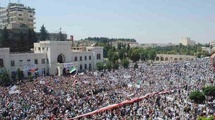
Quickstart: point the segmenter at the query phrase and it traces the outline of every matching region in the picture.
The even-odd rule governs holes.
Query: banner
[[[63,66],[64,68],[68,68],[73,67],[76,65],[72,62],[73,63],[64,63]]]

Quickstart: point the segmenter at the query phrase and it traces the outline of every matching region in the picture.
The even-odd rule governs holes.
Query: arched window
[[[64,63],[65,59],[63,55],[61,53],[59,56],[58,54],[57,61],[59,63]]]
[[[161,61],[164,61],[164,57],[161,57]]]
[[[168,57],[167,58],[166,56],[165,61],[168,61]]]
[[[0,59],[0,67],[4,67],[4,63],[3,59]]]

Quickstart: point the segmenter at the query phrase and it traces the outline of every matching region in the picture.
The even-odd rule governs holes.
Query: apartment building
[[[33,8],[27,7],[23,5],[25,4],[13,3],[9,3],[7,7],[0,7],[0,29],[4,29],[2,28],[7,27],[7,29],[17,29],[28,28],[35,29],[35,9]]]
[[[182,38],[180,43],[185,46],[189,46],[188,45],[192,46],[196,44],[197,43],[189,38],[191,37],[184,37]]]

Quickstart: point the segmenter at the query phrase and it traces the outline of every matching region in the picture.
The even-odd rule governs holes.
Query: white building
[[[72,67],[74,67],[78,70],[91,70],[96,69],[96,63],[103,61],[103,47],[72,47],[72,41],[42,41],[38,43],[34,43],[34,53],[10,53],[10,52],[9,48],[0,48],[0,68],[4,68],[9,71],[10,74],[14,73],[18,70],[16,69],[20,69],[25,73],[23,74],[27,77],[29,73],[34,76],[36,72],[40,75],[44,75],[48,74],[53,75],[61,75],[68,69]],[[37,70],[35,71],[31,71],[32,69]]]
[[[27,7],[23,5],[25,4],[9,3],[7,7],[0,7],[0,29],[4,29],[2,28],[7,27],[9,29],[14,29],[27,28],[25,27],[35,29],[34,24],[35,26],[35,9],[33,8]]]
[[[182,38],[180,43],[185,46],[189,46],[188,45],[192,46],[196,44],[197,43],[189,38],[191,37],[184,37]]]

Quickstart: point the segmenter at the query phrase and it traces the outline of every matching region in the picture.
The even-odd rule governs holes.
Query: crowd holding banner
[[[11,120],[40,120],[44,119],[46,120],[63,119],[100,120],[125,120],[134,119],[139,120],[158,119],[163,119],[190,120],[195,119],[199,116],[210,116],[215,114],[215,106],[207,104],[198,105],[193,103],[188,97],[190,92],[197,89],[201,90],[206,85],[215,85],[214,78],[214,71],[210,69],[209,58],[205,58],[196,60],[165,64],[155,64],[151,66],[144,64],[139,65],[138,69],[131,68],[127,69],[120,68],[119,70],[102,72],[94,71],[89,71],[84,74],[77,74],[74,76],[54,76],[38,77],[32,82],[26,82],[15,87],[16,89],[12,86],[8,87],[0,87],[0,118]],[[19,93],[9,94],[10,88],[20,91]]]

